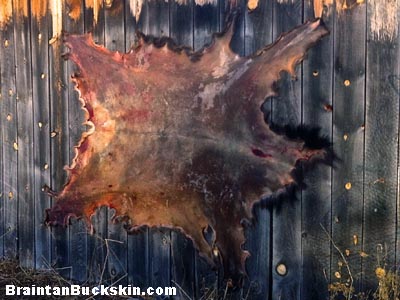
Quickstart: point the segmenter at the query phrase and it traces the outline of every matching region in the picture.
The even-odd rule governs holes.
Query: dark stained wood
[[[32,189],[34,198],[34,216],[35,223],[33,229],[35,233],[35,267],[39,269],[45,269],[49,268],[51,257],[51,240],[50,229],[44,225],[45,215],[45,209],[50,208],[50,199],[42,190],[42,186],[50,184],[50,129],[49,124],[50,120],[49,91],[48,56],[49,48],[48,44],[49,38],[47,27],[49,27],[48,18],[46,15],[39,23],[35,18],[31,18],[31,29],[30,34],[32,62],[32,89],[33,111],[33,119],[31,124],[33,132],[33,144],[34,156],[33,160],[35,173]]]
[[[72,219],[69,229],[70,239],[69,243],[71,274],[72,278],[80,282],[86,282],[88,274],[87,266],[88,262],[87,237],[87,226],[83,220]],[[84,113],[81,107],[78,94],[70,78],[77,70],[77,69],[71,61],[67,61],[67,80],[66,84],[68,89],[68,104],[69,138],[69,164],[71,164],[73,159],[75,156],[75,147],[78,143],[82,134],[86,129],[83,124],[84,120]],[[68,16],[68,12],[66,10],[63,18],[65,21],[65,27],[67,32],[73,34],[84,33],[84,22],[83,18],[76,21],[71,20]]]
[[[49,47],[49,63],[48,67],[50,96],[49,94],[50,108],[50,166],[51,181],[50,185],[53,190],[60,191],[66,180],[66,173],[63,168],[69,164],[69,137],[68,114],[68,92],[67,87],[66,64],[61,57],[63,51],[60,37],[57,38],[57,33],[52,31],[52,27],[48,26],[48,37],[54,41]],[[69,232],[63,228],[59,227],[55,227],[51,229],[52,231],[52,259],[50,265],[60,272],[64,277],[70,277],[69,236]],[[50,16],[49,20],[53,21],[54,16]]]
[[[196,51],[199,50],[210,43],[212,39],[212,34],[220,31],[219,20],[219,7],[216,5],[208,4],[203,6],[194,5],[194,37],[193,46]]]
[[[171,231],[167,229],[161,228],[152,228],[149,232],[149,267],[150,277],[149,286],[158,287],[158,286],[165,287],[171,285],[171,276],[170,272],[171,264]]]
[[[4,230],[4,203],[6,198],[3,183],[4,183],[3,174],[3,148],[1,145],[0,150],[0,256],[4,258],[4,239],[3,239],[5,231]],[[2,96],[1,91],[2,93],[1,87],[2,83],[1,70],[2,65],[0,63],[0,112],[1,116],[0,121],[0,140],[3,146],[4,141],[3,134],[3,125],[1,121],[1,120],[5,118],[3,114],[3,103],[1,100]],[[1,44],[1,33],[0,35],[0,46]]]
[[[398,163],[399,127],[399,93],[390,84],[389,79],[399,74],[400,55],[399,50],[399,40],[398,36],[392,40],[386,39],[379,41],[374,40],[375,36],[371,29],[372,25],[374,7],[372,2],[367,9],[366,80],[365,134],[364,191],[363,250],[371,256],[363,260],[363,288],[373,288],[372,283],[376,281],[375,270],[377,266],[386,268],[387,270],[396,269],[396,204],[398,189]]]
[[[116,224],[112,224],[113,211],[109,211],[108,217],[109,221],[108,230],[108,249],[109,253],[108,258],[108,272],[112,283],[123,284],[127,284],[127,234],[121,223]],[[124,15],[125,11],[124,6],[124,1],[120,0],[113,1],[111,8],[105,8],[105,46],[109,49],[113,51],[125,52],[125,36]]]
[[[333,169],[332,188],[332,238],[343,253],[348,249],[351,255],[347,259],[352,268],[353,276],[355,280],[359,278],[362,271],[360,254],[362,241],[363,199],[364,133],[363,129],[365,108],[365,31],[366,21],[365,6],[358,6],[336,16],[333,30],[334,40],[334,83],[333,106],[333,149],[338,158],[339,167]],[[338,263],[341,259],[337,250],[332,248],[332,267],[331,271],[332,281],[338,280],[333,274],[339,270]],[[342,281],[349,277],[345,268],[341,268]],[[345,189],[346,183],[351,183],[351,189]],[[358,291],[359,285],[357,281],[354,286]],[[350,85],[345,85],[345,80],[349,80]]]
[[[290,193],[286,196],[273,208],[272,233],[272,299],[300,299],[300,294],[301,272],[300,266],[301,262],[301,192]],[[286,73],[282,75],[279,85],[279,96],[273,99],[272,106],[271,123],[280,126],[287,124],[294,126],[300,125],[302,121],[301,111],[302,97],[301,93],[302,77],[302,70],[300,65],[296,70],[297,80],[292,80],[291,76]],[[285,4],[274,3],[273,18],[273,37],[275,41],[281,34],[302,23],[302,0],[296,0]],[[286,266],[286,275],[282,275],[278,274],[277,269],[279,265]]]
[[[301,299],[328,299],[327,277],[330,273],[331,242],[321,226],[323,226],[330,234],[331,228],[331,167],[325,164],[319,166],[306,174],[304,180],[306,187],[302,192],[302,266]],[[330,34],[310,50],[303,64],[303,93],[302,112],[303,124],[308,127],[321,129],[319,135],[326,138],[330,143],[332,138],[332,112],[329,108],[332,104],[333,46],[333,34]],[[313,6],[306,2],[304,8],[304,20],[313,19],[314,15]],[[324,22],[328,28],[333,28],[334,15],[324,16]],[[328,158],[328,164],[332,158]]]
[[[249,299],[270,299],[269,293],[271,280],[271,262],[270,258],[271,254],[270,250],[271,248],[271,210],[257,205],[254,209],[255,218],[252,225],[246,231],[246,243],[244,248],[252,254],[248,259],[246,264],[246,268],[249,278],[244,287],[243,293],[243,297]],[[260,1],[257,10],[245,14],[245,55],[250,55],[268,44],[272,43],[272,9],[273,1]]]
[[[1,99],[2,105],[1,126],[3,130],[2,150],[3,160],[3,164],[2,168],[3,172],[3,186],[4,196],[2,197],[4,216],[4,232],[3,236],[4,244],[4,255],[8,258],[14,258],[18,255],[17,248],[17,190],[17,163],[18,155],[13,146],[17,139],[17,116],[16,97],[15,74],[15,65],[14,48],[15,46],[13,22],[10,22],[7,27],[0,32],[1,46],[0,64],[1,78]]]
[[[33,136],[33,112],[32,89],[31,55],[30,26],[30,22],[29,18],[19,16],[14,28],[15,45],[16,79],[17,109],[18,127],[17,131],[18,137],[18,186],[17,190],[18,208],[18,244],[19,260],[22,266],[27,267],[35,267],[35,242],[34,233],[35,219],[31,217],[34,215],[34,203],[33,190],[35,174],[34,175],[33,160],[34,156],[33,145],[34,141]]]

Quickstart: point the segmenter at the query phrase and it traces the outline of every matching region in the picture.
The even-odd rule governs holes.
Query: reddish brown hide
[[[104,205],[115,209],[115,216],[129,218],[130,231],[142,226],[160,226],[178,229],[192,239],[196,247],[213,267],[217,261],[214,253],[219,253],[222,259],[226,278],[238,279],[245,271],[244,264],[248,253],[241,248],[245,240],[242,221],[251,219],[253,203],[282,190],[295,182],[292,173],[298,161],[324,157],[325,149],[308,149],[302,140],[291,140],[272,131],[266,123],[260,108],[266,98],[276,94],[273,87],[283,70],[294,75],[295,66],[303,57],[308,48],[329,32],[316,20],[304,24],[281,37],[278,41],[250,57],[238,57],[229,47],[232,29],[216,37],[211,45],[198,53],[188,53],[170,44],[169,39],[157,44],[140,35],[140,44],[128,54],[113,52],[94,44],[91,35],[67,35],[65,43],[70,50],[68,55],[81,70],[73,79],[79,91],[91,130],[84,134],[77,148],[77,155],[68,170],[69,180],[61,192],[52,194],[57,201],[47,213],[47,224],[66,224],[71,216],[85,219],[88,223],[97,208]],[[205,240],[204,231],[209,225],[215,233],[212,241]]]

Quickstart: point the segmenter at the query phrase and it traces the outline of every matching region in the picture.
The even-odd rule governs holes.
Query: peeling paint
[[[370,0],[368,3],[368,9],[371,13],[370,14],[369,25],[369,29],[377,41],[378,40],[391,41],[395,40],[398,35],[398,5],[397,0],[388,0],[384,1],[380,0]]]

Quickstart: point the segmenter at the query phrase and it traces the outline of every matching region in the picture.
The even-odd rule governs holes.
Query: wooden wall
[[[329,282],[347,282],[349,275],[345,265],[348,261],[356,290],[366,290],[376,284],[375,269],[380,265],[388,270],[400,264],[399,197],[399,137],[400,57],[398,36],[378,38],[373,28],[374,11],[377,1],[370,1],[342,11],[330,9],[323,19],[331,34],[310,51],[306,60],[297,70],[297,81],[285,75],[280,83],[280,96],[264,106],[274,124],[307,125],[320,128],[320,134],[330,140],[336,157],[332,166],[320,165],[305,175],[306,188],[301,189],[272,206],[255,208],[256,222],[246,231],[247,241],[244,247],[252,253],[247,262],[248,277],[242,289],[227,289],[220,272],[211,270],[194,249],[192,243],[177,232],[160,228],[144,229],[140,234],[128,236],[121,226],[111,223],[112,211],[101,209],[94,219],[96,234],[88,235],[84,223],[74,220],[68,228],[48,228],[43,225],[45,209],[50,207],[52,201],[41,191],[44,183],[59,191],[66,175],[63,169],[75,155],[73,149],[83,130],[83,116],[74,88],[69,79],[75,68],[73,64],[62,60],[61,54],[64,50],[58,41],[49,45],[48,41],[53,37],[53,15],[47,14],[38,22],[34,16],[22,17],[15,11],[12,20],[0,30],[0,255],[9,258],[18,257],[23,266],[41,269],[54,268],[66,277],[81,281],[132,284],[140,286],[178,286],[180,293],[179,299],[216,299],[216,295],[230,299],[327,299]],[[95,27],[92,9],[82,8],[84,16],[75,22],[68,18],[66,9],[62,19],[64,31],[78,33],[92,31],[96,42],[112,50],[127,51],[134,41],[137,28],[147,34],[170,36],[178,42],[199,49],[210,42],[212,33],[223,29],[228,3],[221,0],[215,5],[198,6],[190,2],[186,5],[158,0],[145,2],[138,23],[131,14],[128,2],[123,4],[123,10],[116,14],[107,9],[101,9]],[[239,54],[248,55],[277,38],[281,34],[315,15],[310,1],[294,0],[290,1],[260,0],[256,11],[241,14],[231,46]],[[242,11],[246,11],[245,4],[241,2]]]

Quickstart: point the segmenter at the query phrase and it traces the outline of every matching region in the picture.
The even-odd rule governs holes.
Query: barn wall
[[[283,74],[280,84],[280,95],[264,107],[274,124],[303,125],[320,128],[320,134],[332,143],[334,155],[333,166],[320,165],[304,176],[305,188],[301,188],[275,205],[255,208],[256,222],[246,230],[247,241],[244,246],[252,255],[247,261],[248,276],[242,289],[228,290],[230,299],[328,299],[328,282],[344,282],[351,277],[357,290],[366,290],[376,283],[375,269],[379,266],[389,269],[399,265],[400,237],[398,228],[399,210],[399,118],[400,74],[398,25],[399,5],[396,0],[383,7],[380,1],[365,1],[326,2],[323,19],[331,34],[309,51],[307,58],[297,69],[297,80]],[[210,42],[212,33],[222,30],[229,3],[219,0],[213,4],[199,6],[190,1],[185,6],[173,1],[144,1],[139,18],[131,14],[134,1],[114,1],[111,8],[104,7],[94,14],[94,8],[79,1],[81,18],[71,19],[67,4],[75,1],[53,1],[51,13],[35,7],[26,1],[0,1],[0,221],[0,257],[18,258],[23,266],[41,269],[54,268],[66,277],[81,281],[132,284],[142,287],[176,285],[181,291],[178,299],[199,299],[213,293],[224,295],[226,286],[220,270],[212,271],[193,248],[192,242],[177,232],[165,229],[145,228],[138,234],[128,236],[120,224],[111,224],[112,211],[103,208],[98,211],[93,221],[96,234],[89,235],[82,221],[73,220],[68,228],[49,228],[43,225],[45,209],[51,207],[51,201],[41,190],[45,184],[59,191],[67,178],[63,168],[70,163],[75,154],[73,149],[85,127],[81,125],[84,118],[77,95],[69,78],[75,69],[74,64],[61,58],[64,49],[60,42],[59,29],[74,33],[92,32],[96,42],[112,50],[127,51],[135,40],[135,29],[157,36],[166,35],[197,50]],[[315,2],[296,0],[286,1],[260,0],[256,9],[249,13],[245,3],[240,3],[242,10],[231,46],[239,55],[248,55],[277,38],[281,34],[315,15]]]

